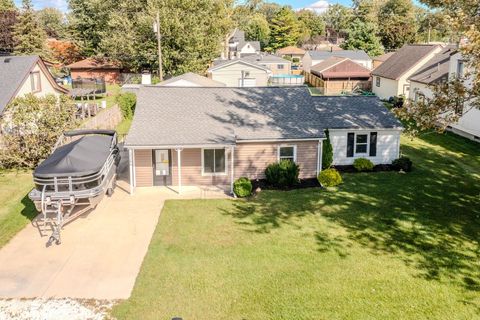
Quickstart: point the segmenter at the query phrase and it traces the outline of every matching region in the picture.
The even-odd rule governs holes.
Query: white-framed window
[[[380,77],[376,77],[376,86],[379,87],[380,87],[381,83],[381,78]]]
[[[278,64],[277,67],[277,69],[284,69],[285,65],[283,64]]]
[[[278,161],[285,160],[289,160],[295,162],[296,162],[296,145],[282,145],[278,147]]]
[[[457,63],[457,76],[458,78],[462,78],[464,74],[464,62],[462,60],[458,60]]]
[[[220,149],[202,149],[202,175],[225,175],[227,171],[226,167],[227,163],[226,154],[226,149],[222,148]]]
[[[355,136],[355,154],[367,154],[368,152],[369,137],[368,133],[360,133],[362,134],[357,133]]]
[[[31,73],[30,74],[31,90],[33,93],[42,91],[41,90],[41,81],[40,72],[36,71]]]

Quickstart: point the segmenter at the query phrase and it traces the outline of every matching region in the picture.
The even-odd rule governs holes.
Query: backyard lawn
[[[114,307],[112,314],[120,319],[170,319],[176,316],[187,319],[480,319],[480,145],[452,135],[429,134],[415,140],[403,139],[402,152],[414,161],[415,169],[410,174],[389,173],[344,174],[344,184],[337,190],[306,189],[287,192],[263,191],[254,200],[208,200],[168,201],[164,208],[131,297]]]
[[[35,208],[33,204],[28,198],[27,194],[32,189],[33,185],[31,172],[27,171],[0,171],[0,248],[4,246],[16,233],[25,227],[36,214]]]

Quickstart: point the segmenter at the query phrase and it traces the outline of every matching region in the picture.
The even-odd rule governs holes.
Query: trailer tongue
[[[119,148],[118,150],[116,132],[112,130],[81,130],[65,132],[57,144],[55,151],[34,170],[33,177],[35,187],[29,194],[29,198],[34,202],[37,209],[40,213],[37,219],[39,229],[43,227],[43,232],[50,226],[52,233],[46,245],[50,246],[54,241],[57,245],[61,243],[61,231],[63,226],[89,210],[96,207],[105,194],[111,195],[115,186],[116,178],[116,169],[120,159]],[[66,139],[71,141],[65,144]]]

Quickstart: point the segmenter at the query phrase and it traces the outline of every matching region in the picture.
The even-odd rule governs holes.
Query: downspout
[[[234,192],[233,188],[234,184],[234,146],[232,146],[231,149],[231,184],[231,194],[234,195]]]
[[[176,148],[177,154],[177,163],[178,169],[177,167],[178,175],[178,194],[181,194],[182,190],[181,175],[181,151],[184,149],[180,148]]]
[[[129,158],[129,171],[130,189],[130,195],[132,195],[134,191],[134,187],[133,183],[134,179],[133,174],[134,169],[133,166],[133,154],[132,149],[130,149],[128,150]]]
[[[322,171],[323,153],[323,140],[319,140],[318,146],[317,149],[317,169],[317,176]]]

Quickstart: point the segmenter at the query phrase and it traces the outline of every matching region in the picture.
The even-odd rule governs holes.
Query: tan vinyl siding
[[[134,150],[135,167],[136,187],[144,187],[153,186],[153,179],[152,156],[152,150]]]
[[[209,77],[213,80],[218,81],[225,84],[228,87],[239,87],[239,82],[242,76],[242,71],[249,72],[249,76],[246,78],[256,79],[256,86],[267,86],[269,76],[267,71],[240,62],[232,64],[210,72]]]
[[[278,147],[281,145],[296,145],[297,149],[297,162],[300,167],[300,178],[311,178],[316,176],[317,164],[318,141],[297,141],[299,142],[277,143],[242,143],[237,145],[235,149],[235,178],[245,176],[251,179],[261,179],[265,178],[264,172],[267,166],[270,164],[278,161]]]
[[[202,176],[202,152],[200,148],[193,149],[184,149],[181,152],[181,173],[182,185],[186,186],[205,185],[226,185],[230,184],[230,165],[229,161],[230,157],[228,149],[226,154],[227,170],[225,175],[208,175]],[[174,186],[178,185],[178,172],[177,151],[173,149],[172,152],[172,181]]]

